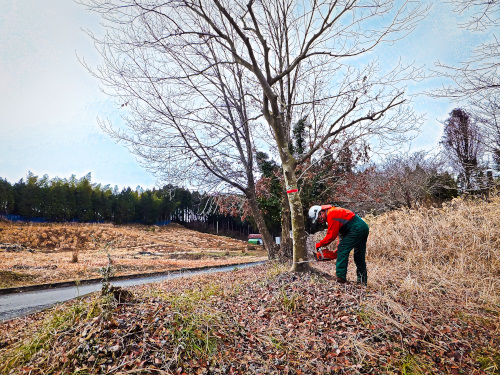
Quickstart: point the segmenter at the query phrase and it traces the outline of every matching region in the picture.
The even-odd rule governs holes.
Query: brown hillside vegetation
[[[264,259],[265,253],[258,245],[256,251],[247,251],[247,242],[226,237],[196,232],[175,224],[160,227],[156,226],[128,225],[118,226],[110,224],[48,224],[14,223],[5,221],[0,223],[0,288],[65,281],[80,280],[100,277],[99,269],[108,263],[108,252],[113,262],[115,275],[122,275],[173,270],[174,269],[248,262]]]
[[[2,373],[154,374],[498,374],[500,366],[499,245],[500,221],[500,198],[493,198],[490,202],[456,200],[442,209],[402,210],[369,219],[371,230],[368,252],[369,279],[367,288],[354,284],[340,285],[321,272],[334,273],[334,263],[316,263],[317,273],[289,274],[289,266],[271,262],[254,268],[172,281],[130,289],[133,295],[119,294],[94,295],[29,317],[5,323],[1,326],[0,351]],[[354,265],[350,264],[348,279],[354,280]]]

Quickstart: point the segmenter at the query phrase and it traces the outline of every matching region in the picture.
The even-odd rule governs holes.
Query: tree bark
[[[281,214],[282,218],[281,222],[282,226],[281,235],[281,241],[279,255],[279,259],[283,261],[289,260],[293,258],[293,242],[290,236],[291,227],[290,212],[289,202],[287,193],[284,190],[282,194],[283,195],[281,203]]]
[[[275,259],[277,256],[277,246],[274,242],[273,238],[268,229],[265,223],[264,218],[256,200],[255,196],[252,196],[252,194],[247,194],[247,199],[248,199],[253,218],[256,224],[263,241],[263,243],[268,255],[268,259]]]
[[[298,185],[295,170],[297,163],[296,159],[292,155],[288,146],[289,139],[286,135],[285,126],[282,116],[279,112],[279,108],[276,95],[272,97],[266,97],[270,101],[264,103],[264,114],[267,120],[274,132],[282,164],[283,173],[285,180],[285,187],[289,202],[293,240],[293,264],[290,270],[292,272],[302,272],[310,269],[309,264],[302,262],[307,260],[306,236],[304,219],[303,208],[298,191]],[[270,113],[268,105],[270,103],[275,112]]]
[[[283,163],[283,168],[287,193],[290,207],[291,220],[293,239],[293,264],[290,271],[295,272],[301,272],[306,271],[310,268],[308,263],[300,263],[307,260],[306,236],[304,219],[303,208],[298,191],[297,179],[295,175],[295,164],[293,156],[289,152],[288,147],[282,148],[284,156],[282,159]]]

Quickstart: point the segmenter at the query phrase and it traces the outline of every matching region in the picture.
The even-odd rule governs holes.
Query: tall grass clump
[[[418,299],[425,296],[425,302],[440,306],[448,300],[465,307],[476,304],[485,305],[498,309],[500,302],[499,296],[500,284],[500,196],[496,195],[488,200],[457,198],[439,208],[400,209],[377,217],[365,218],[370,226],[367,258],[370,268],[370,282],[381,289],[390,290],[399,297]]]
[[[62,306],[56,309],[52,314],[48,316],[37,331],[29,338],[19,343],[11,350],[4,354],[0,358],[0,374],[12,373],[11,370],[21,367],[30,361],[34,357],[45,351],[49,350],[51,346],[61,333],[72,329],[77,321],[84,319],[88,309],[86,301],[79,301],[69,306]]]

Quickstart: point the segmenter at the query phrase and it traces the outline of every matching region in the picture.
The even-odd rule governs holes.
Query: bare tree
[[[445,175],[445,161],[442,155],[432,155],[424,150],[411,153],[401,153],[389,156],[380,165],[375,175],[375,179],[381,179],[377,186],[385,186],[382,192],[385,209],[392,209],[400,207],[414,208],[424,203],[429,198],[435,195],[438,191],[442,191],[448,189],[453,190],[454,186],[446,186],[442,177]]]
[[[100,121],[101,127],[114,137],[125,142],[133,153],[141,157],[144,164],[163,181],[180,186],[185,185],[216,193],[227,189],[241,191],[248,200],[252,215],[262,236],[270,258],[274,258],[276,251],[272,237],[266,226],[256,199],[255,186],[254,138],[251,132],[259,132],[259,125],[254,122],[259,116],[253,107],[251,90],[247,90],[242,66],[235,64],[224,64],[225,57],[214,48],[212,41],[201,38],[186,55],[178,54],[161,35],[169,26],[162,23],[168,20],[153,11],[148,12],[136,3],[137,9],[127,8],[119,9],[115,21],[122,21],[120,31],[112,29],[103,41],[94,40],[104,60],[104,64],[94,71],[89,68],[116,97],[124,111],[125,129],[116,128],[108,121]]]
[[[445,127],[441,143],[443,144],[445,151],[450,157],[452,164],[458,172],[463,191],[468,191],[476,187],[475,178],[480,167],[480,163],[483,151],[482,138],[479,127],[467,112],[461,109],[454,109],[450,114],[450,118],[444,122]]]
[[[432,94],[437,97],[447,97],[458,103],[466,103],[471,113],[482,128],[485,136],[483,140],[486,150],[494,155],[500,150],[500,136],[498,119],[500,115],[500,44],[495,33],[500,25],[500,0],[450,0],[449,2],[454,5],[454,11],[466,17],[466,21],[461,26],[473,32],[489,32],[488,41],[477,46],[473,51],[470,59],[464,61],[457,66],[446,65],[439,62],[435,65],[439,68],[439,74],[452,80],[454,84],[446,85]]]
[[[454,5],[454,11],[460,14],[466,13],[470,11],[472,12],[468,19],[462,26],[472,30],[485,30],[497,26],[500,20],[500,0],[450,0],[448,2]]]
[[[131,109],[126,116],[135,135],[133,139],[119,132],[115,135],[128,140],[134,151],[171,177],[175,171],[185,178],[218,181],[242,191],[251,189],[251,154],[256,146],[265,145],[280,158],[288,194],[294,245],[293,270],[307,270],[307,264],[299,262],[307,257],[303,207],[297,192],[296,167],[317,155],[336,138],[376,137],[379,143],[400,141],[419,121],[406,106],[402,86],[406,81],[417,79],[419,72],[412,66],[397,66],[383,70],[371,56],[376,47],[383,42],[393,43],[412,31],[426,10],[413,1],[387,0],[350,0],[320,1],[268,0],[243,2],[236,0],[175,0],[162,3],[151,0],[84,0],[90,9],[101,14],[108,31],[104,39],[95,41],[105,62],[95,74]],[[307,114],[311,125],[308,131],[309,152],[295,157],[289,149],[291,125]],[[152,126],[158,128],[150,139],[144,136]],[[241,172],[242,162],[249,163]],[[235,108],[231,115],[227,108]]]
[[[473,116],[481,128],[482,134],[482,141],[485,149],[492,158],[496,165],[496,169],[500,171],[500,92],[496,95],[492,95],[479,102],[475,103]]]
[[[494,33],[496,27],[500,25],[500,0],[451,0],[450,2],[455,6],[454,11],[460,14],[467,14],[473,12],[461,26],[472,31],[492,31],[489,42],[481,44],[475,48],[470,59],[462,62],[459,66],[451,66],[438,62],[436,66],[443,68],[440,72],[442,75],[450,78],[454,81],[454,85],[445,86],[440,90],[436,91],[436,96],[441,96],[450,97],[456,100],[460,100],[467,99],[476,102],[498,94],[500,87],[499,71],[500,65],[500,45],[497,37]]]

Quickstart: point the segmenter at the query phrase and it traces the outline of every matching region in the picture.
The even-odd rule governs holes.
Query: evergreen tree
[[[67,196],[68,185],[61,179],[56,178],[51,181],[50,187],[48,190],[48,205],[45,217],[50,221],[66,221],[69,219],[67,213],[67,209],[68,205]]]
[[[91,221],[94,217],[93,207],[92,202],[92,195],[91,174],[89,173],[78,181],[76,185],[76,201],[77,211],[76,216],[79,221],[83,222],[87,222]]]
[[[140,195],[139,214],[140,220],[143,224],[150,225],[154,224],[158,219],[160,211],[161,200],[155,196],[154,192],[147,190]]]
[[[0,178],[0,215],[4,215],[11,214],[14,209],[14,195],[13,188],[7,180]]]
[[[115,202],[114,213],[114,223],[121,224],[133,222],[136,217],[136,208],[137,196],[129,187],[126,189],[124,188],[117,198]]]

